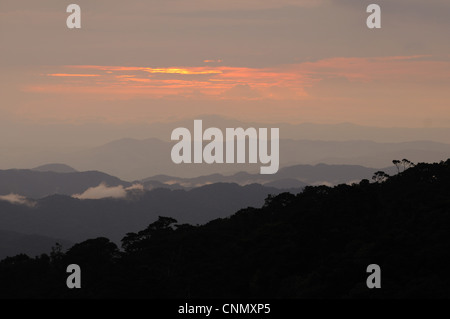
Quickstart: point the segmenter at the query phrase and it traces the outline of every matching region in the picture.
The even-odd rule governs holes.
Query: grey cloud
[[[84,192],[80,194],[76,194],[71,197],[82,199],[91,199],[114,198],[125,198],[128,191],[134,190],[143,191],[143,186],[139,184],[135,184],[131,186],[126,188],[121,185],[112,187],[110,187],[103,183],[95,187],[91,187]]]
[[[30,200],[23,196],[18,194],[12,193],[11,193],[7,195],[0,195],[0,200],[5,201],[6,201],[12,204],[23,205],[31,207],[33,207],[37,204],[34,201]]]

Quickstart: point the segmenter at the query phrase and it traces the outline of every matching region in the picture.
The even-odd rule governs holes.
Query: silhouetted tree
[[[377,183],[381,183],[387,180],[390,176],[386,173],[382,171],[376,171],[372,177],[372,179]]]
[[[143,242],[147,241],[153,236],[163,233],[173,231],[172,225],[176,224],[177,220],[171,217],[167,217],[159,216],[157,221],[152,223],[144,230],[137,233],[127,233],[125,237],[122,240],[122,247],[125,251],[129,252],[138,249],[143,246]]]
[[[413,167],[416,165],[407,159],[402,159],[401,163],[402,163],[404,171],[411,167]]]
[[[395,166],[396,166],[398,173],[400,173],[401,161],[399,160],[394,160],[392,161]]]
[[[64,256],[63,249],[62,245],[60,243],[56,242],[55,244],[56,245],[51,247],[50,257],[52,262],[55,263],[59,262],[63,257]]]

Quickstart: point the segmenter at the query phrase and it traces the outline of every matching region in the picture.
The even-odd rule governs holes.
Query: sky
[[[95,124],[111,127],[198,118],[205,114],[223,116],[241,121],[327,124],[346,123],[382,127],[450,127],[450,18],[450,1],[391,0],[387,1],[312,0],[167,0],[163,1],[73,0],[12,1],[2,0],[0,4],[0,96],[0,123],[3,128],[2,135],[32,138],[37,126],[42,132],[47,127]],[[66,8],[71,2],[81,6],[81,29],[68,29]],[[381,6],[381,29],[368,29],[366,8],[372,2]]]

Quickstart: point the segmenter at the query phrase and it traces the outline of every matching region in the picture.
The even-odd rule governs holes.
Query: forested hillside
[[[297,195],[285,193],[267,198],[262,209],[246,208],[226,219],[218,219],[201,226],[180,225],[171,217],[163,217],[137,233],[130,233],[122,240],[123,250],[104,237],[85,241],[64,252],[55,247],[51,253],[34,258],[22,255],[0,261],[0,297],[70,298],[74,297],[175,298],[251,297],[276,298],[393,298],[450,297],[450,160],[435,164],[419,164],[408,169],[399,167],[399,174],[389,177],[381,172],[375,175],[373,181],[363,180],[358,184],[348,185],[307,187]],[[66,267],[70,264],[79,264],[82,272],[82,288],[70,290],[66,286]],[[366,282],[368,275],[366,269],[369,264],[378,264],[381,268],[381,289],[367,289]]]

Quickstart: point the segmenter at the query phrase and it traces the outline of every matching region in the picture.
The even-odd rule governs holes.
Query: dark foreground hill
[[[0,230],[0,260],[8,256],[13,256],[20,252],[28,255],[33,257],[41,254],[45,252],[49,252],[54,245],[58,242],[64,247],[71,247],[73,243],[62,239],[58,239],[34,234],[24,234],[11,231]]]
[[[51,254],[32,259],[24,255],[0,261],[0,297],[122,297],[126,298],[245,297],[342,298],[387,298],[450,297],[450,160],[437,164],[420,164],[388,179],[380,173],[376,182],[363,181],[353,185],[307,187],[303,192],[296,195],[285,193],[267,198],[262,209],[247,208],[226,219],[218,219],[202,226],[181,225],[169,217],[163,217],[138,233],[129,233],[123,240],[123,252],[106,238],[91,239],[76,245],[65,253],[55,250]],[[80,265],[82,272],[82,289],[69,290],[66,286],[66,266],[73,263]],[[367,289],[367,266],[371,264],[378,264],[381,268],[381,289]]]

